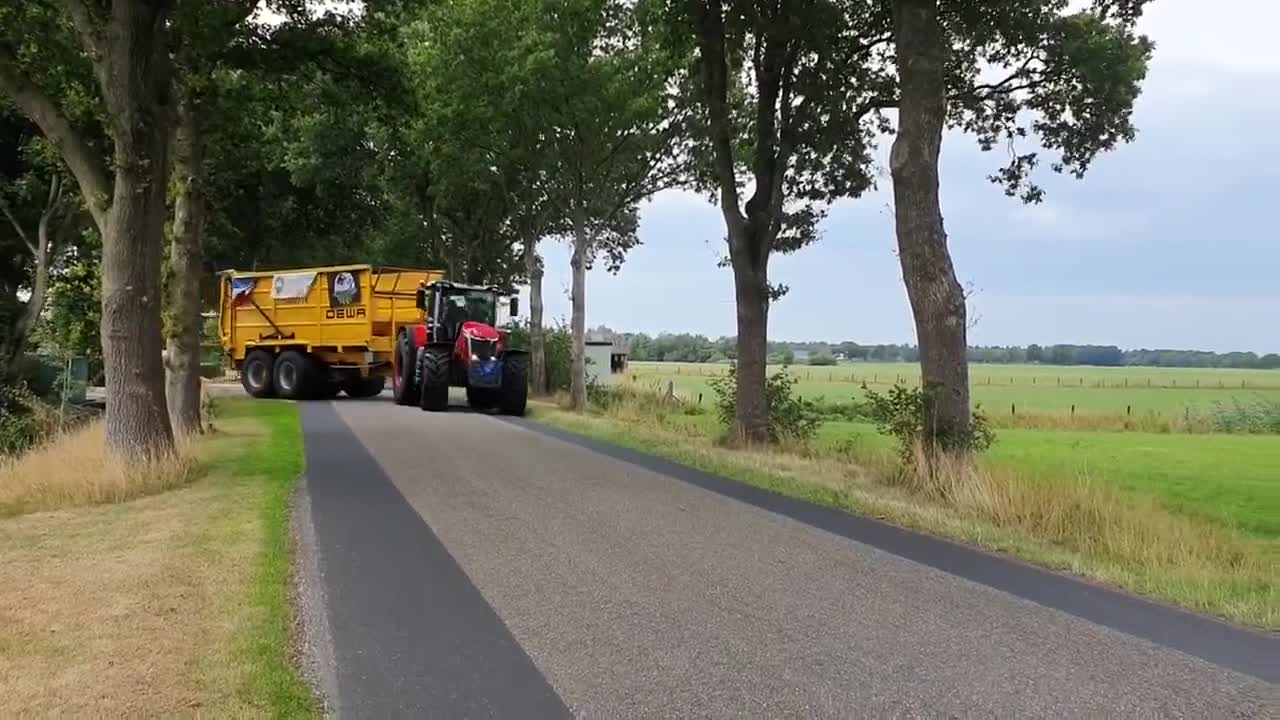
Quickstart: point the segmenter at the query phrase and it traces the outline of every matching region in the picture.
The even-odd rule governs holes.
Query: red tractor
[[[529,356],[527,350],[508,348],[508,331],[497,329],[498,288],[467,285],[439,280],[418,288],[417,305],[423,311],[424,323],[406,328],[398,338],[394,361],[393,388],[396,402],[402,405],[418,404],[423,410],[444,411],[448,409],[449,387],[465,387],[469,405],[476,410],[497,410],[504,414],[524,416],[527,401]],[[510,300],[510,316],[518,315],[518,300],[513,296]]]

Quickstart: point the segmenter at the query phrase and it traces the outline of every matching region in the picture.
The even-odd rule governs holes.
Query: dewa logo
[[[360,286],[355,272],[347,271],[338,271],[329,274],[329,290],[330,308],[326,313],[326,319],[340,319],[364,317],[366,310],[362,307],[352,307],[358,305],[360,300]]]

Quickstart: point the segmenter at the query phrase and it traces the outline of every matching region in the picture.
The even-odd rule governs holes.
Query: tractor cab
[[[417,300],[418,306],[424,313],[431,342],[454,342],[464,334],[464,325],[468,331],[481,325],[486,326],[496,332],[498,324],[497,313],[500,292],[496,286],[474,286],[439,280],[419,288]],[[518,313],[518,299],[511,297],[509,315],[514,318]]]

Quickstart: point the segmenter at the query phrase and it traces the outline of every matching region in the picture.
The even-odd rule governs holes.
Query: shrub
[[[778,442],[783,440],[806,443],[814,437],[822,422],[822,418],[815,403],[799,398],[793,390],[797,381],[784,369],[767,376],[765,391],[768,414],[768,432],[771,441]],[[712,378],[709,383],[716,396],[717,413],[722,424],[727,428],[732,428],[735,424],[737,396],[736,365],[729,365],[728,372]]]
[[[897,440],[900,456],[908,464],[916,464],[920,448],[929,446],[924,436],[927,407],[927,390],[896,383],[883,395],[863,385],[867,400],[867,411],[880,432]],[[994,434],[980,408],[975,408],[972,415],[967,437],[949,439],[948,446],[957,449],[981,452],[989,448],[995,440]]]
[[[19,455],[56,433],[58,426],[58,414],[56,409],[46,403],[30,390],[24,382],[11,385],[0,385],[0,457]]]
[[[1259,396],[1247,399],[1233,398],[1230,403],[1216,402],[1208,412],[1210,425],[1216,432],[1252,434],[1280,434],[1280,401]]]
[[[834,356],[829,352],[820,352],[810,356],[807,361],[810,366],[834,366],[838,364]]]
[[[555,325],[543,325],[544,349],[547,378],[547,391],[551,393],[569,389],[571,381],[572,351],[572,334],[562,322]],[[526,320],[512,329],[509,336],[509,341],[512,347],[527,349],[531,348],[528,324]]]

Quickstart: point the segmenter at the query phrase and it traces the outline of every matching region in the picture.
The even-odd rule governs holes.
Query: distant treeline
[[[1123,350],[1116,346],[1059,344],[1044,346],[1034,344],[1027,346],[972,346],[968,352],[970,362],[997,364],[1038,363],[1048,365],[1078,365],[1112,367],[1135,366],[1209,368],[1280,369],[1280,353],[1261,355],[1251,352],[1219,353],[1191,350],[1149,349]],[[692,334],[661,334],[654,336],[641,333],[617,333],[602,327],[592,332],[599,336],[626,338],[629,345],[631,360],[704,363],[731,361],[735,355],[735,337],[710,338]],[[849,341],[836,343],[813,341],[809,342],[768,342],[768,350],[771,363],[829,365],[841,360],[877,362],[917,362],[920,356],[915,345],[899,344],[864,345]]]

